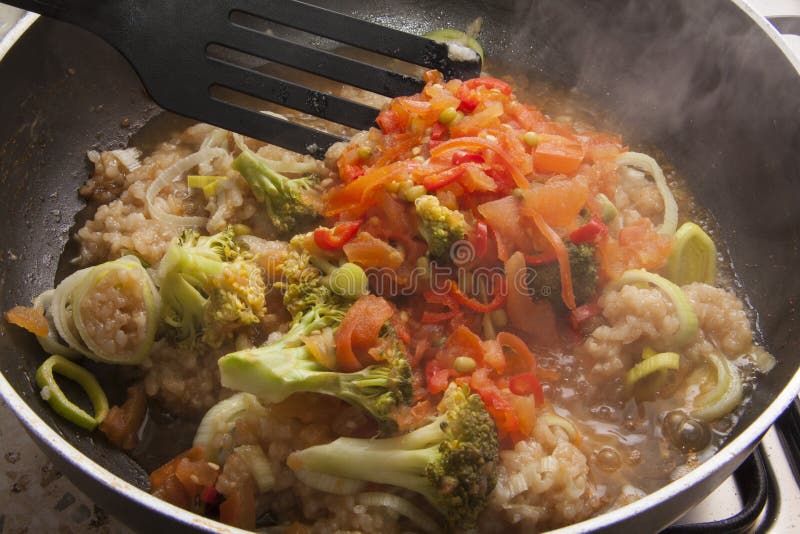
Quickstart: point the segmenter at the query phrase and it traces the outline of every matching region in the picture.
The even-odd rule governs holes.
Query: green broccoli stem
[[[435,501],[435,490],[431,485],[427,473],[429,465],[437,461],[440,455],[438,443],[422,449],[407,449],[393,448],[382,442],[393,442],[394,438],[374,440],[341,437],[330,443],[311,447],[291,454],[286,463],[294,470],[301,469],[349,479],[358,480],[406,488],[419,493],[431,501]]]
[[[193,340],[198,336],[202,326],[204,306],[208,298],[203,295],[178,272],[170,272],[163,280],[160,294],[162,303],[162,318],[166,324],[176,329],[175,337],[178,341]]]
[[[238,171],[255,191],[264,191],[267,196],[277,195],[284,191],[285,187],[289,179],[273,170],[255,153],[248,150],[240,154],[233,163],[233,168]]]

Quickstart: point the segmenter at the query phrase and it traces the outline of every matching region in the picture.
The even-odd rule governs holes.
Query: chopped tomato
[[[521,192],[523,205],[527,208],[538,212],[547,224],[554,227],[567,227],[574,224],[577,217],[586,204],[589,196],[589,190],[584,181],[580,179],[570,180],[552,180],[543,185],[538,185],[527,190]]]
[[[368,208],[374,204],[375,197],[373,193],[375,189],[406,175],[408,171],[408,164],[402,161],[384,166],[375,166],[358,179],[347,184],[333,189],[326,196],[326,206],[324,215],[331,216],[347,211],[351,211],[357,216],[361,216]]]
[[[395,111],[391,109],[386,109],[381,111],[376,119],[377,124],[379,125],[382,131],[386,134],[396,133],[404,131],[407,125],[407,117],[402,117]]]
[[[537,405],[540,406],[544,404],[544,395],[542,387],[535,374],[529,372],[527,373],[521,373],[511,378],[509,382],[509,388],[512,393],[523,396],[528,395],[533,395]]]
[[[482,221],[478,221],[471,229],[468,235],[468,240],[473,246],[476,260],[480,260],[486,255],[488,248],[488,226]]]
[[[442,367],[440,363],[436,359],[427,361],[425,367],[425,373],[427,390],[430,394],[435,395],[446,390],[449,384],[449,377],[455,373],[452,369],[446,367]]]
[[[220,521],[229,525],[247,530],[255,530],[256,514],[255,489],[252,482],[239,484],[231,493],[225,495],[225,499],[219,507],[220,515]]]
[[[480,77],[471,79],[464,82],[458,92],[475,89],[479,87],[483,87],[489,89],[496,89],[506,95],[511,95],[513,90],[509,84],[499,79],[490,77]]]
[[[519,225],[520,215],[520,200],[512,196],[507,196],[500,199],[479,205],[477,211],[481,214],[493,231],[497,246],[499,259],[505,262],[516,250],[526,250],[529,244],[529,239]]]
[[[526,265],[523,253],[517,252],[510,257],[505,263],[508,291],[506,309],[512,326],[529,334],[537,345],[548,347],[555,347],[559,341],[555,315],[549,302],[543,300],[534,302],[531,298],[526,279]]]
[[[127,398],[121,407],[117,406],[112,407],[99,427],[113,445],[124,450],[132,450],[138,443],[138,431],[144,419],[147,407],[147,400],[144,389],[140,383],[127,389]]]
[[[559,136],[549,135],[542,135],[543,138],[536,147],[534,154],[534,166],[537,172],[559,174],[572,174],[577,170],[584,158],[585,154],[585,148],[579,141]]]
[[[347,164],[340,172],[340,175],[343,180],[347,182],[353,181],[364,175],[366,171],[362,165]]]
[[[376,344],[381,329],[394,313],[392,306],[383,298],[369,294],[359,298],[348,310],[335,334],[337,362],[337,368],[347,372],[353,372],[365,367],[353,351],[360,349],[364,351],[370,348]]]
[[[600,314],[603,311],[597,303],[587,303],[574,309],[570,313],[570,318],[571,324],[574,330],[578,331],[583,323],[592,318]]]

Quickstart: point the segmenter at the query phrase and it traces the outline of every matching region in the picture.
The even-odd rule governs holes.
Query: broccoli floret
[[[342,373],[330,370],[317,361],[304,341],[306,337],[329,328],[337,329],[345,313],[341,307],[332,307],[326,304],[321,304],[295,319],[288,332],[277,341],[261,347],[239,351],[222,357],[219,362],[222,386],[235,390],[251,393],[268,403],[280,402],[296,392],[315,392],[334,396],[364,409],[376,420],[384,431],[396,429],[396,424],[392,418],[393,411],[400,404],[409,404],[412,396],[412,376],[411,369],[402,347],[390,345],[381,354],[385,359],[381,362],[352,373]]]
[[[594,256],[594,247],[587,243],[576,244],[569,242],[565,242],[569,257],[574,294],[577,306],[583,304],[592,299],[596,292],[598,280],[598,268]],[[532,298],[537,299],[545,298],[551,301],[555,306],[562,307],[560,270],[557,261],[542,266],[528,267],[527,287],[532,290]]]
[[[386,439],[340,438],[330,443],[312,447],[292,453],[286,463],[294,470],[302,470],[343,478],[396,486],[420,493],[442,513],[452,528],[468,528],[473,526],[495,485],[499,443],[496,427],[478,394],[470,394],[467,386],[450,385],[439,408],[444,412],[431,423],[407,434]]]
[[[315,248],[311,234],[299,234],[291,240],[285,257],[280,265],[281,280],[277,285],[283,292],[283,301],[286,308],[293,317],[304,313],[322,303],[334,306],[347,305],[367,292],[367,277],[362,268],[352,263],[336,265]]]
[[[248,256],[235,241],[233,229],[229,228],[213,236],[201,236],[194,230],[184,231],[169,247],[159,266],[158,273],[161,301],[161,315],[171,337],[183,347],[193,348],[198,340],[213,347],[218,347],[239,328],[258,323],[266,312],[265,296],[266,288],[260,269],[256,264],[248,260]]]
[[[315,189],[316,178],[312,175],[294,179],[285,176],[271,169],[266,160],[251,150],[245,150],[234,160],[232,167],[244,177],[257,199],[263,202],[270,220],[279,235],[290,235],[313,223],[319,216],[319,205],[318,193]]]
[[[468,230],[466,220],[461,212],[453,210],[441,205],[437,197],[430,195],[423,195],[415,200],[415,207],[420,220],[419,232],[428,245],[428,253],[433,258],[441,258],[449,253],[452,245],[457,241],[464,239]]]

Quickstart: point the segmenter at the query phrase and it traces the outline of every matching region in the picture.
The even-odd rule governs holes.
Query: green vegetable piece
[[[465,238],[468,230],[467,224],[463,214],[457,210],[452,210],[442,205],[437,197],[426,194],[415,198],[415,208],[420,220],[419,232],[428,245],[429,256],[433,258],[441,258],[447,255],[454,243]]]
[[[460,44],[468,47],[477,53],[480,58],[482,63],[484,62],[484,51],[480,43],[472,36],[462,31],[454,29],[438,29],[422,35],[425,37],[438,42]]]
[[[709,361],[716,369],[716,384],[714,388],[705,394],[698,396],[694,401],[697,408],[691,412],[691,416],[704,421],[713,421],[729,413],[739,405],[743,398],[743,383],[738,368],[725,357],[713,353],[708,355]]]
[[[361,267],[353,263],[348,262],[333,270],[327,279],[328,285],[335,294],[348,298],[355,299],[368,293],[368,282],[367,275]]]
[[[538,134],[532,131],[528,131],[523,135],[523,140],[525,144],[531,147],[535,147],[540,143],[540,138]]]
[[[244,177],[257,199],[263,202],[269,219],[279,235],[291,235],[305,227],[312,225],[319,217],[318,202],[318,194],[315,190],[316,179],[313,175],[292,179],[273,170],[266,159],[247,148],[234,160],[232,167]]]
[[[605,194],[599,193],[596,198],[600,202],[602,207],[601,218],[602,222],[608,224],[612,222],[618,215],[618,210],[616,207]]]
[[[340,438],[330,443],[311,447],[291,454],[286,461],[292,470],[319,473],[344,479],[365,481],[408,489],[422,495],[445,517],[452,528],[457,531],[468,530],[475,525],[476,518],[486,505],[496,482],[499,444],[496,426],[480,397],[467,389],[451,383],[440,405],[443,413],[432,422],[407,434],[385,439]]]
[[[452,107],[448,107],[443,110],[440,114],[439,119],[438,117],[438,122],[445,125],[452,123],[456,117],[458,112],[457,112],[456,108]]]
[[[565,240],[565,244],[568,254],[576,304],[580,305],[590,301],[596,293],[598,280],[598,266],[595,260],[595,247],[587,243],[575,244]],[[555,261],[544,265],[528,267],[527,287],[532,290],[532,298],[549,300],[558,310],[566,309],[561,298],[561,280],[559,264]]]
[[[91,431],[106,418],[109,408],[107,397],[93,374],[77,364],[59,355],[53,355],[43,362],[37,370],[35,378],[37,383],[41,389],[41,396],[57,414],[69,421],[81,427]],[[55,373],[59,374],[78,383],[87,394],[93,406],[95,416],[91,415],[68,399],[55,380]]]
[[[680,359],[680,355],[674,352],[663,352],[647,357],[637,364],[626,373],[626,386],[629,388],[633,387],[637,382],[645,377],[657,372],[670,369],[675,370],[679,369]]]
[[[303,340],[307,337],[326,328],[338,328],[344,316],[344,310],[323,301],[295,319],[288,332],[275,342],[259,347],[227,354],[218,361],[222,385],[233,390],[251,393],[266,403],[277,403],[298,392],[314,392],[334,396],[364,409],[374,418],[385,431],[392,431],[397,427],[392,415],[395,408],[402,404],[410,404],[412,396],[412,376],[404,346],[390,331],[386,337],[386,348],[381,354],[382,362],[351,373],[342,373],[329,370],[318,362]]]
[[[675,243],[667,265],[667,272],[668,278],[680,286],[686,285],[695,282],[700,282],[711,284],[715,281],[716,273],[717,250],[713,241],[703,229],[693,222],[685,222],[677,231],[675,235]]]
[[[679,321],[679,328],[671,340],[675,348],[680,348],[692,340],[697,334],[699,327],[698,319],[692,308],[691,304],[682,290],[672,282],[658,275],[642,269],[624,271],[622,276],[607,286],[613,289],[618,289],[625,285],[644,283],[653,285],[659,288],[672,302]]]
[[[162,318],[167,327],[167,335],[186,348],[193,348],[198,341],[217,348],[240,328],[258,323],[266,312],[265,296],[266,288],[260,269],[236,241],[234,227],[228,227],[225,231],[209,236],[201,236],[195,231],[186,231],[170,245],[158,268],[158,281],[160,288]]]

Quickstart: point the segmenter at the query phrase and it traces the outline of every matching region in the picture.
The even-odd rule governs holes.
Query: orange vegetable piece
[[[571,310],[576,307],[568,252],[562,240],[554,230],[548,226],[542,215],[535,210],[523,207],[522,214],[532,219],[537,228],[547,239],[554,250],[559,264],[560,276],[562,287],[562,299],[565,305]]]
[[[589,189],[584,181],[576,178],[571,180],[551,180],[540,186],[536,186],[521,192],[523,200],[523,206],[540,214],[548,225],[556,227],[566,227],[572,225],[580,212],[586,204],[589,197]]]
[[[147,407],[147,400],[144,389],[141,383],[127,388],[127,398],[121,407],[117,406],[112,407],[108,414],[99,427],[111,443],[124,450],[132,450],[138,443],[138,431],[144,419]]]
[[[546,134],[541,136],[543,137],[536,147],[534,154],[534,166],[537,172],[559,174],[572,174],[577,170],[584,158],[585,154],[585,147],[579,141],[559,136]]]
[[[356,237],[345,244],[342,248],[349,261],[367,268],[387,268],[393,270],[397,269],[402,263],[404,259],[402,253],[384,241],[373,236],[368,232],[362,231]]]
[[[5,313],[8,322],[21,327],[34,335],[42,337],[48,335],[49,327],[47,320],[44,315],[44,308],[16,306]]]
[[[394,315],[394,310],[385,299],[369,294],[358,299],[347,311],[340,326],[335,334],[337,361],[337,369],[348,372],[352,372],[362,369],[364,365],[355,354],[355,349],[367,350],[376,344],[381,328]]]
[[[248,530],[254,530],[256,519],[255,492],[252,482],[246,481],[236,487],[236,490],[226,495],[226,499],[219,507],[221,521],[226,524]]]
[[[507,279],[508,291],[506,309],[512,326],[531,335],[534,343],[541,346],[550,347],[556,346],[559,342],[555,315],[549,302],[543,300],[534,302],[531,298],[525,277],[526,262],[524,256],[521,252],[515,252],[505,263],[505,271]]]

